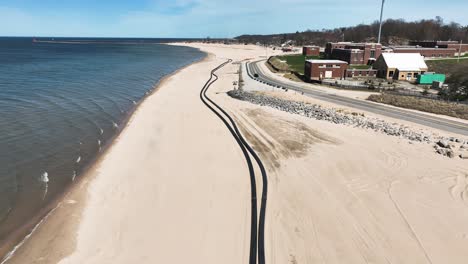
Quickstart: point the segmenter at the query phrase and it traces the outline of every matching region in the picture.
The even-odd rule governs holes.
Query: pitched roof
[[[426,69],[428,68],[424,60],[424,57],[417,53],[382,53],[381,57],[382,56],[388,68],[396,68],[402,71],[409,71],[413,70],[418,71],[422,69]]]

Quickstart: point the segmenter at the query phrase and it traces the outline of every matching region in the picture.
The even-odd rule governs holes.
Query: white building
[[[382,53],[381,55],[373,65],[373,68],[377,70],[377,77],[388,79],[414,81],[416,80],[418,75],[422,74],[428,70],[428,68],[424,60],[424,57],[417,53]]]

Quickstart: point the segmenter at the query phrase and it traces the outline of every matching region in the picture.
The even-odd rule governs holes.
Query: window
[[[407,77],[410,78],[412,77],[412,73],[407,73]]]
[[[394,75],[394,71],[389,71],[389,77],[393,77]]]
[[[375,50],[371,50],[370,54],[370,58],[375,58]]]
[[[333,65],[332,64],[328,64],[327,66],[326,64],[326,67],[331,68],[333,68]]]

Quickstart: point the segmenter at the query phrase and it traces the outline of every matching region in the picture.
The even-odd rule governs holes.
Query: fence
[[[345,89],[350,89],[361,90],[366,89],[364,90],[369,90],[369,86],[362,84],[344,84],[329,82],[322,82],[323,85],[327,85],[333,87],[335,87]]]

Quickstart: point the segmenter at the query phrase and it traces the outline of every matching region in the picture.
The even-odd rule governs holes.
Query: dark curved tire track
[[[265,222],[267,198],[268,182],[266,170],[261,160],[251,146],[249,145],[240,132],[234,120],[226,111],[207,96],[206,93],[212,84],[218,80],[218,76],[216,75],[216,71],[233,61],[232,60],[228,60],[211,71],[211,76],[200,92],[200,98],[205,105],[216,115],[218,116],[228,129],[238,144],[242,151],[246,160],[248,167],[250,176],[251,188],[251,231],[249,264],[257,264],[257,248],[258,250],[258,260],[259,264],[265,264],[265,247],[264,238]],[[253,157],[261,172],[262,176],[262,197],[260,209],[260,215],[258,221],[258,230],[257,227],[257,194],[255,173],[252,161],[250,155]]]

